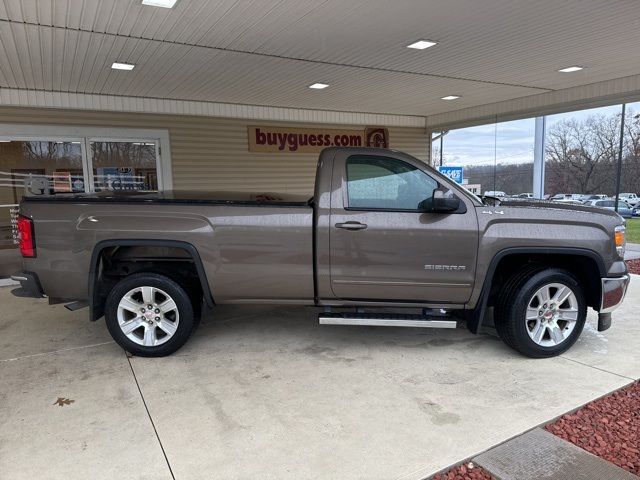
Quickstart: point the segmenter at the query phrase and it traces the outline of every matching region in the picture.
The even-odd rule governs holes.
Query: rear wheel
[[[171,354],[180,348],[188,339],[197,324],[197,313],[187,292],[173,280],[165,276],[153,273],[138,273],[125,278],[115,285],[107,298],[105,312],[106,324],[114,340],[127,351],[139,356],[159,357]]]
[[[532,270],[523,275],[515,275],[504,287],[496,307],[496,328],[501,338],[510,346],[526,356],[537,358],[551,357],[561,354],[573,345],[582,331],[586,318],[586,304],[580,283],[568,272],[558,269],[546,269],[542,270]]]

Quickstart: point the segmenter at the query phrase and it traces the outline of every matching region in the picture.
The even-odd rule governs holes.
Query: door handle
[[[347,230],[363,230],[367,228],[367,225],[356,221],[349,221],[347,222],[341,223],[337,223],[336,222],[335,227]]]

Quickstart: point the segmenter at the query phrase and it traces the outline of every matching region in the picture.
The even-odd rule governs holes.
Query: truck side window
[[[348,208],[400,210],[420,210],[418,206],[424,200],[432,197],[434,191],[438,186],[437,182],[425,173],[413,166],[402,161],[390,158],[376,156],[356,155],[348,158],[346,163]]]

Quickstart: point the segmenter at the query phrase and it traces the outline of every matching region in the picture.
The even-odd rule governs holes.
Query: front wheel
[[[188,339],[197,324],[196,312],[186,291],[173,280],[163,275],[152,273],[139,273],[128,276],[116,284],[109,294],[106,302],[105,315],[107,327],[114,340],[127,351],[138,356],[157,357],[169,355],[179,349]]]
[[[515,275],[505,286],[496,306],[496,327],[499,335],[508,345],[524,355],[535,358],[542,358],[555,356],[564,352],[574,344],[582,331],[586,318],[586,303],[581,285],[573,275],[561,269],[546,269],[544,270],[533,270],[524,275]]]

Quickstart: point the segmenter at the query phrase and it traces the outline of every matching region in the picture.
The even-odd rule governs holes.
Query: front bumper
[[[20,287],[15,289],[11,292],[14,296],[26,298],[40,298],[44,297],[41,285],[37,275],[32,272],[20,272],[11,276],[11,279],[20,283]]]
[[[601,289],[602,295],[601,300],[600,313],[610,313],[616,309],[621,304],[625,297],[630,279],[629,275],[623,275],[625,276],[614,278],[602,278],[601,281],[602,288]]]
[[[618,277],[601,279],[601,303],[598,316],[598,331],[604,331],[610,328],[612,322],[611,317],[611,313],[621,304],[625,297],[630,279],[629,275],[625,275]]]

